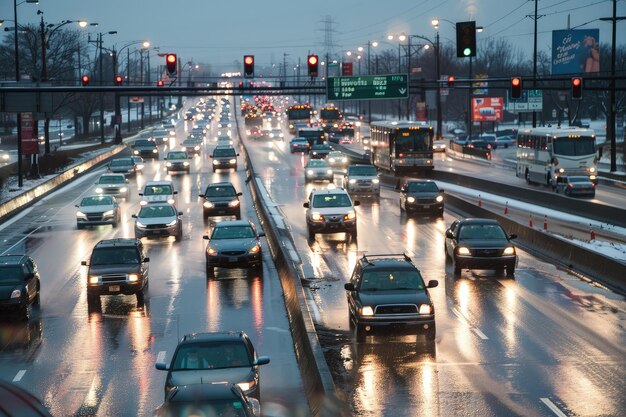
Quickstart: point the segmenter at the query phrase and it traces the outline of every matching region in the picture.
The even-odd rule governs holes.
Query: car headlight
[[[309,175],[313,175],[314,174],[313,170],[307,170],[307,174]]]
[[[238,199],[235,199],[231,201],[230,200],[229,205],[231,207],[235,207],[239,206],[240,202]]]
[[[374,314],[373,308],[370,306],[365,306],[360,309],[360,314],[363,316],[373,316]]]
[[[184,162],[183,163],[184,166],[189,166],[189,162],[186,161]]]
[[[595,167],[591,167],[589,170],[589,172],[595,172],[596,171]]]
[[[203,204],[204,207],[209,208],[213,208],[214,206],[214,204],[213,203],[209,201],[205,201]]]
[[[426,304],[421,304],[419,307],[419,314],[425,315],[429,315],[432,314],[432,308],[430,305]]]
[[[87,216],[86,214],[80,211],[77,211],[76,214],[77,217],[86,218]]]
[[[231,159],[230,158],[229,163],[232,164],[236,163],[236,159]]]
[[[252,381],[237,383],[237,384],[241,389],[244,393],[250,390],[256,386],[256,381],[254,380],[250,380]]]
[[[374,178],[372,181],[373,184],[379,184],[380,180],[378,178]]]
[[[344,215],[344,220],[354,220],[356,217],[356,213],[353,211],[349,211],[348,213]]]
[[[122,187],[121,189],[120,187],[120,192],[124,193],[127,192],[128,188],[127,190],[127,187]]]
[[[559,171],[559,173],[564,173],[565,171],[565,169],[564,168],[560,168]]]
[[[146,228],[146,225],[140,222],[141,221],[136,221],[136,226],[139,228]]]
[[[153,149],[152,152],[156,154],[157,152],[158,154],[158,150],[157,149]]]
[[[407,202],[409,203],[413,203],[417,200],[414,197],[410,196],[408,197],[407,198]]]
[[[214,256],[218,254],[218,252],[214,249],[210,247],[208,247],[207,250],[208,255]]]
[[[95,275],[91,275],[90,277],[89,275],[89,284],[98,284],[99,282],[99,276]]]
[[[436,197],[436,201],[438,202],[442,202],[443,200],[443,196],[440,195]]]
[[[356,179],[350,179],[349,182],[351,184],[355,184],[356,183]]]
[[[177,224],[177,220],[176,219],[172,221],[167,224],[167,226],[175,226]]]
[[[271,138],[275,137],[274,136],[273,132],[272,134],[271,132],[269,136],[271,137],[269,138]]]
[[[329,158],[329,162],[332,163],[336,162],[335,161],[335,158]]]
[[[139,151],[138,150],[134,150],[133,152],[135,155],[139,155]]]
[[[129,274],[128,277],[128,281],[132,282],[136,282],[140,279],[139,278],[138,274]]]
[[[342,158],[342,163],[347,163],[347,158]]]
[[[331,175],[332,173],[333,175],[333,172],[330,168],[328,171],[327,169],[327,174]]]
[[[108,210],[103,213],[103,216],[113,216],[114,214],[114,210]]]
[[[213,163],[215,165],[219,165],[220,163],[220,161],[216,160],[214,160]]]
[[[465,247],[458,247],[457,249],[457,253],[460,255],[470,255],[471,253],[469,249]]]
[[[102,193],[103,191],[104,190],[100,187],[99,187],[95,189],[96,193]]]
[[[172,166],[171,162],[167,162],[166,165],[166,167],[171,167]]]
[[[140,205],[143,206],[147,205],[148,203],[147,201],[143,200],[141,202],[140,200]]]
[[[258,253],[260,251],[260,247],[259,245],[255,245],[251,248],[250,248],[248,252],[252,254]]]
[[[311,214],[311,220],[317,222],[324,221],[324,217],[322,214],[315,212]]]
[[[511,246],[510,247],[506,247],[503,252],[503,255],[511,255],[515,254],[515,248]]]
[[[170,199],[167,199],[167,203],[170,204],[174,204],[175,202],[176,201],[172,198],[168,198]]]
[[[194,150],[198,151],[196,150],[200,150],[200,146],[196,146],[195,145]]]
[[[20,298],[21,296],[21,290],[17,289],[15,290],[13,290],[11,294],[11,299],[16,298]]]

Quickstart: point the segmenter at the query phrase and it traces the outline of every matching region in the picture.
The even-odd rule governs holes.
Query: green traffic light
[[[463,52],[465,56],[470,56],[472,52],[471,50],[472,49],[468,47],[464,49]]]

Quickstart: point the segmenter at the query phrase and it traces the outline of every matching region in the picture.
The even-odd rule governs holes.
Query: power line
[[[510,12],[504,15],[495,21],[485,25],[485,27],[489,27],[495,24],[509,16],[524,6],[527,2],[527,0],[523,0],[521,4]]]

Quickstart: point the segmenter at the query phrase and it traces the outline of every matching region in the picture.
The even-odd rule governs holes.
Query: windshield
[[[214,157],[227,157],[236,156],[235,152],[233,148],[215,148],[213,154]]]
[[[0,285],[7,284],[16,284],[22,282],[22,271],[21,267],[16,265],[17,266],[0,266]]]
[[[506,235],[502,227],[496,224],[468,224],[461,226],[458,235],[459,239],[506,239]]]
[[[323,194],[314,196],[313,203],[313,207],[318,208],[341,207],[352,207],[352,202],[347,194]]]
[[[98,248],[93,251],[90,264],[92,266],[100,265],[123,264],[138,264],[139,260],[138,251],[134,248],[127,248],[112,247],[108,248]]]
[[[131,158],[125,159],[116,159],[111,161],[110,165],[111,167],[126,166],[133,165],[133,161]]]
[[[252,238],[256,236],[251,226],[228,226],[216,227],[213,232],[211,239],[231,239]]]
[[[176,215],[175,209],[171,206],[152,206],[148,205],[143,207],[139,212],[138,217],[143,218],[151,218],[168,217],[172,217]]]
[[[114,200],[112,196],[89,196],[91,197],[86,197],[81,200],[80,206],[91,206],[108,205],[112,205]]]
[[[171,195],[173,194],[171,185],[154,185],[152,186],[146,186],[144,189],[144,193],[143,191],[144,196],[157,195]]]
[[[398,290],[405,290],[409,289],[418,290],[424,290],[424,283],[420,273],[416,270],[380,270],[364,271],[359,290],[363,291]]]
[[[169,153],[168,153],[167,157],[168,161],[170,159],[187,159],[187,154],[184,152],[171,152]]]
[[[153,132],[153,136],[158,137],[168,136],[168,132],[164,130],[154,130]]]
[[[125,177],[122,175],[105,175],[100,177],[99,183],[102,184],[118,184],[125,183]]]
[[[595,139],[592,137],[585,136],[587,137],[573,138],[561,138],[553,139],[553,151],[555,155],[574,156],[593,155],[595,152]]]
[[[303,109],[288,109],[287,113],[288,117],[288,119],[306,119],[310,118],[310,112],[311,114],[310,108],[307,108]]]
[[[363,165],[365,166],[352,166],[348,168],[348,175],[365,176],[376,176],[377,174],[376,168],[373,166],[367,165]]]
[[[410,192],[417,192],[415,193],[424,192],[431,192],[435,193],[439,191],[439,190],[436,184],[432,182],[409,182],[407,187],[407,191]]]
[[[340,118],[340,114],[339,110],[335,109],[322,109],[320,112],[320,118],[328,120],[329,119],[338,119]]]
[[[245,344],[238,342],[232,343],[221,341],[212,343],[195,343],[181,346],[177,351],[172,362],[172,370],[209,369],[239,367],[251,367],[252,361]]]
[[[210,197],[234,197],[236,194],[235,189],[231,186],[212,186],[208,187],[205,193],[205,196]]]
[[[137,146],[141,147],[144,146],[155,147],[156,145],[152,142],[148,140],[136,140],[134,144],[137,148]]]
[[[395,148],[397,154],[403,153],[427,151],[430,150],[430,131],[426,129],[418,130],[398,129],[396,133]]]
[[[312,159],[308,161],[307,166],[309,168],[328,168],[329,166],[327,161],[324,160],[320,160]]]

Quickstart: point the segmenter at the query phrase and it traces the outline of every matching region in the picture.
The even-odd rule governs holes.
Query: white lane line
[[[166,351],[159,351],[157,355],[156,362],[159,363],[164,363],[165,361]]]
[[[540,398],[540,399],[556,416],[561,417],[567,417],[567,415],[562,412],[549,398]]]
[[[480,338],[484,340],[488,340],[488,338],[482,331],[477,328],[473,327],[472,329]]]
[[[452,308],[452,313],[456,315],[458,319],[466,324],[468,324],[467,320],[466,319],[456,308]]]
[[[42,226],[37,226],[37,227],[25,236],[20,239],[14,244],[10,247],[0,254],[0,256],[7,254],[14,248],[18,245],[20,244],[32,235],[40,230]]]
[[[22,379],[26,372],[26,370],[20,370],[13,379],[13,382],[18,382]]]

